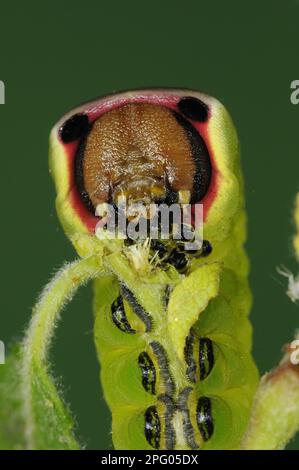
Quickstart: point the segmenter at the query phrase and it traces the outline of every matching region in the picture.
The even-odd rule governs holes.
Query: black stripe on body
[[[138,302],[132,292],[123,284],[121,284],[121,293],[126,300],[130,305],[136,315],[142,320],[145,325],[146,332],[150,331],[152,327],[152,320],[150,316]]]
[[[188,400],[190,392],[192,392],[192,387],[185,387],[180,393],[178,400],[178,408],[182,414],[183,418],[183,430],[186,441],[189,447],[194,450],[199,448],[199,446],[195,439],[194,430],[191,421],[190,417],[190,413],[188,405]]]
[[[170,295],[172,290],[172,286],[168,285],[165,288],[163,300],[164,305],[166,309],[167,309],[169,301]]]
[[[155,449],[160,449],[161,425],[157,410],[155,406],[150,406],[145,412],[144,419],[145,417],[145,423],[144,432],[147,442]]]
[[[172,398],[167,395],[163,394],[158,396],[158,400],[164,403],[166,409],[164,414],[165,424],[165,446],[167,450],[172,450],[174,449],[176,440],[175,439],[175,431],[173,425],[173,420],[174,414],[176,410],[176,406]]]
[[[199,338],[199,370],[200,380],[204,380],[210,373],[213,367],[214,363],[214,359],[213,346],[212,341],[208,338]]]
[[[138,358],[138,364],[141,370],[142,376],[142,384],[145,390],[150,393],[154,395],[156,393],[155,389],[156,385],[156,371],[153,362],[148,354],[145,351],[141,353],[140,354]]]
[[[193,383],[195,383],[199,380],[203,380],[207,378],[211,372],[214,366],[215,360],[214,356],[213,343],[209,338],[205,337],[200,337],[196,334],[192,328],[191,328],[188,336],[186,337],[184,351],[184,357],[187,365],[186,374],[189,380]]]
[[[214,427],[212,415],[212,408],[211,401],[208,397],[202,396],[204,397],[200,397],[197,403],[196,415],[197,423],[200,433],[204,441],[209,440],[213,434],[214,430]]]
[[[73,168],[74,174],[75,184],[80,196],[83,203],[90,213],[95,214],[95,208],[90,198],[88,193],[85,188],[84,179],[84,157],[87,139],[88,135],[92,128],[92,124],[89,124],[89,126],[85,133],[81,136],[79,144],[77,148],[74,160],[74,170]]]
[[[111,317],[114,324],[123,332],[130,334],[134,334],[137,332],[131,326],[128,321],[126,315],[123,303],[123,300],[121,295],[119,295],[113,302],[111,305]]]
[[[163,346],[157,341],[152,341],[150,345],[153,351],[156,356],[159,367],[160,374],[163,380],[165,388],[165,394],[171,397],[174,395],[175,389],[175,385],[172,376],[171,376],[167,354]]]
[[[184,350],[184,357],[187,364],[187,367],[186,374],[188,378],[191,382],[195,383],[196,379],[196,363],[193,357],[193,351],[194,347],[195,337],[191,329],[189,334],[186,338]]]
[[[206,145],[202,137],[192,124],[180,114],[174,111],[174,115],[178,123],[182,126],[186,133],[190,143],[193,159],[195,166],[195,172],[193,180],[193,186],[190,204],[195,204],[201,200],[207,192],[210,184],[212,169],[209,153]]]

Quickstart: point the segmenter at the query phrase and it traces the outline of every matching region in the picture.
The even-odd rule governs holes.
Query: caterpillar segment
[[[247,425],[251,406],[258,379],[257,370],[251,354],[251,327],[248,316],[252,300],[248,284],[248,261],[243,247],[246,236],[246,220],[237,136],[230,117],[221,103],[210,96],[190,90],[154,89],[117,93],[80,106],[63,117],[52,130],[50,141],[50,166],[57,190],[56,206],[63,228],[81,257],[97,254],[102,258],[107,274],[94,281],[95,343],[101,367],[101,379],[104,395],[112,414],[112,436],[115,449],[236,449]],[[203,211],[203,241],[201,246],[187,251],[182,240],[146,237],[142,239],[97,237],[97,229],[105,216],[107,203],[115,207],[119,197],[125,198],[129,208],[137,201],[143,201],[148,211],[150,203],[190,205],[194,217],[200,203]],[[114,224],[121,233],[119,212]],[[174,215],[171,223],[177,223]],[[198,228],[192,225],[195,234]]]

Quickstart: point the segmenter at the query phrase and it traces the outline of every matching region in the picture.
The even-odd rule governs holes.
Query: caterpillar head
[[[127,208],[140,202],[148,209],[151,203],[170,205],[174,203],[190,205],[195,213],[198,202],[203,205],[204,229],[212,243],[219,242],[226,237],[239,204],[239,175],[236,170],[237,140],[233,125],[225,109],[217,100],[201,93],[188,90],[156,89],[134,91],[115,94],[81,105],[60,119],[52,130],[50,138],[50,165],[57,191],[57,208],[59,216],[67,234],[71,239],[80,255],[89,254],[100,247],[101,243],[94,234],[107,204],[115,206],[120,199],[125,199]],[[125,240],[117,240],[119,247]]]

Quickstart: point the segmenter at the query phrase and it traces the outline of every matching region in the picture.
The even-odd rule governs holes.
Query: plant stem
[[[287,353],[277,368],[263,376],[256,394],[251,417],[248,429],[242,441],[241,448],[249,450],[276,450],[283,449],[289,441],[296,433],[299,429],[299,365],[293,365],[290,360],[290,354]]]
[[[28,449],[35,449],[35,419],[33,407],[33,388],[36,384],[38,380],[37,371],[47,374],[47,355],[51,341],[59,315],[64,306],[71,300],[78,287],[98,275],[102,269],[100,257],[96,256],[91,257],[73,262],[64,266],[46,286],[43,290],[36,305],[33,310],[32,318],[24,340],[22,345],[21,380],[22,384],[23,408],[25,427],[26,445]]]

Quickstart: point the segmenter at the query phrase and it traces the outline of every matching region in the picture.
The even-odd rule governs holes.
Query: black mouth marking
[[[203,122],[207,121],[209,111],[208,107],[204,102],[197,98],[193,97],[184,97],[178,102],[178,107],[181,113],[186,117],[194,121]]]
[[[79,113],[74,115],[70,118],[60,127],[59,132],[61,139],[64,143],[69,143],[76,140],[80,138],[84,135],[89,132],[89,123],[88,116],[83,113]]]

